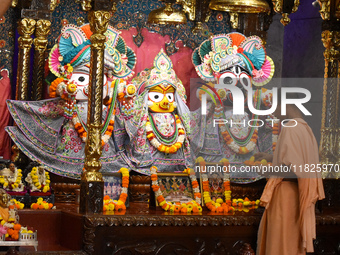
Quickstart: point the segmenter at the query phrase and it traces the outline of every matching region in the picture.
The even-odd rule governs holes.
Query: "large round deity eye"
[[[70,80],[75,82],[78,86],[85,86],[89,85],[89,75],[85,73],[75,73],[77,72],[73,73]]]
[[[237,78],[235,74],[231,72],[226,72],[222,74],[219,79],[219,83],[221,83],[227,85],[235,86],[237,83]]]
[[[149,100],[150,100],[157,103],[162,101],[164,97],[164,94],[157,92],[149,92],[148,95]]]
[[[247,89],[251,87],[251,79],[249,75],[243,72],[242,72],[239,77],[239,79],[244,88]]]
[[[168,100],[170,103],[174,101],[174,93],[167,93],[166,96]]]

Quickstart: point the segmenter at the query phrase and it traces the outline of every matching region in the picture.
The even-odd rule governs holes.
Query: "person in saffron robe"
[[[308,252],[313,252],[313,241],[316,237],[315,220],[315,203],[325,197],[320,173],[312,172],[300,172],[298,166],[307,164],[311,168],[312,164],[319,165],[318,145],[311,129],[303,119],[300,110],[294,105],[287,105],[287,113],[284,117],[280,114],[281,109],[280,104],[274,113],[280,120],[287,119],[292,119],[283,127],[279,137],[274,155],[259,153],[255,154],[256,160],[266,159],[268,161],[273,160],[273,166],[292,166],[292,171],[289,173],[273,176],[269,178],[260,200],[265,209],[259,228],[258,235],[257,255],[299,255]],[[296,171],[293,170],[296,165]]]

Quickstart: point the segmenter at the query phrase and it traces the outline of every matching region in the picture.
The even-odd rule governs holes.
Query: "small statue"
[[[155,58],[153,68],[142,71],[132,82],[136,85],[138,94],[134,102],[133,117],[127,121],[125,126],[130,138],[130,142],[126,147],[127,154],[129,158],[135,165],[135,170],[145,174],[150,174],[149,167],[156,166],[159,171],[181,171],[193,165],[188,137],[190,132],[189,125],[189,110],[185,103],[186,99],[185,89],[172,68],[172,62],[162,49]]]
[[[1,219],[5,221],[6,223],[8,220],[10,215],[9,212],[8,206],[11,199],[11,197],[4,189],[0,189],[0,215]],[[3,225],[3,222],[1,222],[1,225]]]
[[[28,173],[27,178],[26,176],[25,180],[27,183],[31,192],[41,192],[46,193],[50,191],[50,178],[48,172],[46,171],[45,170],[43,166],[39,166],[37,167],[33,167],[30,173]]]
[[[2,184],[4,189],[8,191],[15,192],[20,192],[24,191],[24,186],[22,182],[22,173],[21,169],[17,169],[14,163],[12,162],[11,161],[8,168],[3,168],[5,169],[0,170],[0,184]]]

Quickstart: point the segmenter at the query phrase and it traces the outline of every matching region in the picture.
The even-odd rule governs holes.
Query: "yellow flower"
[[[113,211],[115,206],[114,207],[114,203],[113,205],[112,203],[108,205],[108,209],[109,211]]]
[[[223,203],[223,199],[219,198],[216,200],[217,203],[222,204]]]
[[[262,159],[261,162],[262,165],[267,165],[268,164],[266,159]]]
[[[203,157],[198,157],[196,160],[197,163],[204,162],[205,160],[204,161]]]
[[[67,71],[70,73],[74,72],[73,71],[73,67],[69,64],[67,64]]]

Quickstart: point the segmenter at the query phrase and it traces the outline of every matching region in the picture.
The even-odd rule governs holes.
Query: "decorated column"
[[[338,111],[339,89],[339,83],[337,79],[339,76],[339,57],[340,35],[339,31],[332,31],[326,30],[322,32],[322,41],[325,47],[324,57],[325,59],[325,70],[324,77],[323,98],[322,115],[321,130],[320,153],[321,162],[326,164],[331,163],[338,163],[339,149],[340,149],[338,143],[340,142],[338,136],[339,129],[338,126]]]
[[[16,86],[16,100],[28,100],[28,84],[29,80],[30,62],[30,52],[33,40],[31,37],[34,31],[36,22],[34,19],[26,18],[22,18],[18,23],[18,32],[20,36],[18,39],[19,48],[18,63],[17,79]]]
[[[99,171],[101,167],[100,159],[102,152],[102,141],[101,137],[102,121],[103,90],[104,68],[104,45],[106,38],[104,34],[107,30],[110,13],[107,11],[98,10],[89,12],[89,18],[91,30],[94,34],[90,37],[91,43],[91,52],[89,94],[88,101],[88,116],[87,120],[88,126],[88,133],[85,150],[85,163],[81,181],[81,188],[80,211],[84,213],[98,213],[102,211],[103,205],[103,193],[104,185],[102,175]]]
[[[320,6],[320,13],[323,20],[321,39],[325,48],[324,55],[325,67],[324,74],[323,97],[321,129],[321,136],[319,152],[320,152],[320,160],[322,164],[340,164],[340,140],[339,105],[340,83],[339,84],[340,72],[340,67],[339,62],[340,54],[340,28],[339,24],[340,12],[340,7],[334,3],[337,1],[329,0],[319,0],[318,2]],[[338,177],[340,174],[333,171],[333,173],[323,173],[324,177]]]
[[[45,54],[48,42],[47,37],[50,32],[51,23],[49,20],[45,20],[41,19],[36,22],[36,29],[35,34],[36,38],[34,40],[35,51],[34,58],[34,65],[35,71],[33,75],[32,94],[32,100],[39,100],[43,99],[42,94],[43,96],[43,84],[44,74]]]

